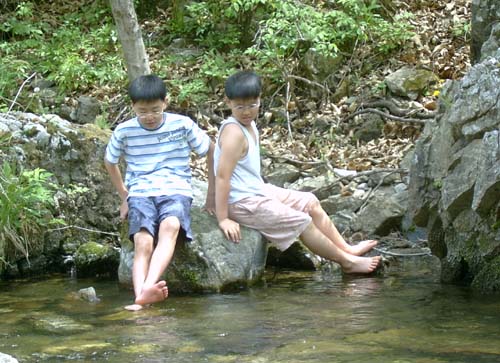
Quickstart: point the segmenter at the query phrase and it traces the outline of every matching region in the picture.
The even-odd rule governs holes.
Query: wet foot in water
[[[377,244],[378,242],[375,240],[365,240],[360,242],[355,245],[350,246],[348,251],[347,252],[353,255],[359,256],[363,255],[367,252],[374,248]]]
[[[165,281],[160,281],[155,284],[149,287],[144,287],[140,295],[135,298],[135,304],[141,305],[145,305],[154,303],[159,302],[165,300],[168,296],[168,288]]]
[[[349,262],[342,265],[342,268],[345,273],[370,273],[375,271],[381,260],[381,256],[367,257],[352,256]]]
[[[161,281],[148,288],[143,288],[142,292],[136,299],[134,304],[129,305],[125,306],[125,309],[131,311],[138,311],[144,309],[148,305],[157,302],[165,300],[168,296],[168,288],[165,281]]]

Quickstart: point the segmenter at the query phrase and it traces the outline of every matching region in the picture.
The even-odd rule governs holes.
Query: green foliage
[[[437,179],[435,180],[434,180],[432,184],[434,188],[440,190],[442,188],[443,184],[442,180],[441,179]]]
[[[96,120],[95,118],[95,123],[99,128],[104,130],[111,129],[111,123],[107,120],[109,120],[109,115],[106,113],[102,113],[104,114],[97,115]]]
[[[404,43],[412,38],[413,34],[409,25],[408,20],[412,18],[412,14],[405,12],[404,13],[396,15],[393,22],[384,21],[382,19],[376,20],[370,34],[371,40],[374,45],[374,49],[384,54],[388,54],[393,51],[401,47]]]
[[[0,63],[0,94],[12,96],[27,75],[36,72],[47,79],[55,81],[61,91],[70,92],[86,89],[96,85],[125,82],[126,74],[111,14],[107,2],[99,1],[89,3],[79,12],[62,12],[57,18],[47,19],[36,15],[39,4],[33,1],[25,1],[18,5],[14,12],[1,16],[4,21],[0,28],[0,34],[11,34],[9,39],[0,39],[0,50],[3,59]]]
[[[40,234],[50,223],[61,223],[61,221],[54,219],[51,210],[54,205],[54,198],[55,187],[49,180],[52,174],[40,168],[17,172],[11,164],[4,162],[0,170],[0,264],[6,264],[10,259],[17,258],[20,254],[28,259],[30,252],[41,249],[44,241],[40,238]]]
[[[6,33],[11,33],[14,38],[25,37],[34,37],[39,39],[43,34],[43,30],[46,29],[46,24],[33,24],[34,10],[34,6],[32,2],[22,2],[17,5],[16,9],[12,15],[5,21],[0,24],[0,31]]]
[[[5,101],[5,107],[0,102],[0,112],[6,112],[8,108],[7,103],[10,103],[15,93],[23,80],[29,77],[30,66],[29,62],[15,57],[11,55],[5,55],[0,63],[0,96],[0,101]],[[22,81],[18,84],[18,80]]]
[[[471,24],[468,20],[468,22],[462,21],[455,21],[453,22],[452,31],[453,35],[458,38],[463,38],[465,42],[469,39],[470,39],[471,33]]]
[[[379,6],[374,0],[369,3],[355,0],[340,0],[338,8],[319,8],[303,3],[291,1],[282,1],[277,3],[276,10],[270,18],[260,21],[260,31],[254,45],[247,52],[260,59],[266,64],[272,64],[279,60],[284,60],[301,57],[309,50],[325,58],[333,58],[338,56],[340,51],[351,52],[356,43],[362,42],[373,49],[387,53],[397,47],[412,36],[404,17],[397,17],[393,23],[384,19],[376,12]]]
[[[213,67],[217,79],[220,75],[233,71],[231,62],[233,58],[227,54],[228,49],[238,49],[243,55],[239,54],[239,59],[262,74],[272,79],[281,80],[289,73],[293,73],[308,52],[313,52],[316,56],[331,59],[352,51],[356,44],[362,44],[375,52],[386,54],[396,49],[412,36],[408,20],[409,14],[403,13],[390,20],[385,19],[379,14],[380,6],[378,1],[341,0],[334,2],[315,2],[287,0],[227,0],[221,1],[207,0],[188,3],[185,7],[183,22],[172,22],[168,30],[170,38],[183,37],[195,42],[201,47],[219,50],[218,57],[224,59],[203,63]],[[190,92],[202,91],[200,86],[189,87]],[[205,84],[210,78],[210,72],[205,72]]]
[[[48,75],[48,79],[54,80],[62,90],[72,91],[87,88],[95,84],[103,85],[109,82],[125,81],[126,76],[121,55],[118,51],[117,37],[111,17],[104,14],[103,24],[92,24],[91,28],[83,32],[79,25],[79,17],[68,15],[64,22],[64,26],[55,30],[48,45],[39,51],[42,60],[39,64],[42,72]],[[66,41],[72,39],[71,43]]]
[[[192,104],[196,104],[201,103],[207,100],[207,89],[205,84],[202,79],[197,78],[185,83],[181,81],[172,80],[172,83],[177,90],[176,97],[176,103],[187,106]]]
[[[167,31],[172,34],[177,34],[188,37],[201,45],[211,48],[227,50],[235,46],[240,46],[245,47],[252,38],[256,28],[253,20],[261,18],[275,6],[276,0],[225,0],[221,1],[213,0],[193,2],[186,4],[182,22],[173,22]]]
[[[491,227],[492,230],[496,231],[500,229],[500,221],[496,221]]]
[[[380,82],[379,82],[375,85],[372,88],[372,92],[375,94],[384,95],[387,91],[387,83],[386,85],[385,81],[382,81]]]
[[[146,44],[160,51],[174,39],[181,38],[194,45],[204,54],[194,56],[188,62],[197,69],[189,75],[166,68],[175,80],[171,82],[172,95],[181,103],[189,105],[205,101],[214,94],[224,78],[238,68],[253,68],[265,76],[281,82],[286,74],[295,73],[307,54],[311,53],[324,59],[340,57],[354,49],[357,44],[375,52],[388,53],[400,46],[411,34],[407,20],[408,14],[402,14],[389,21],[382,16],[378,0],[342,0],[325,2],[285,0],[216,0],[194,1],[185,0],[159,1],[155,2],[159,8],[169,6],[169,10],[148,12],[147,21],[155,23],[153,36],[147,38]],[[106,0],[87,2],[85,6],[64,2],[64,9],[53,8],[47,13],[47,3],[26,0],[6,10],[0,17],[0,51],[2,59],[0,63],[0,109],[5,110],[24,80],[35,72],[43,78],[55,81],[59,90],[68,94],[100,87],[122,88],[127,76],[109,4]],[[164,72],[163,64],[176,68],[171,53],[162,59],[158,57],[151,66]],[[162,25],[162,14],[169,14],[173,17]],[[149,9],[150,7],[136,1],[136,6]]]
[[[241,50],[234,50],[226,54],[223,54],[213,50],[209,50],[189,61],[196,64],[197,69],[187,74],[177,74],[168,81],[169,96],[172,103],[186,107],[201,105],[210,99],[221,90],[217,89],[236,67],[242,56]],[[179,65],[180,60],[176,54],[163,59],[163,63],[154,66],[161,70],[166,69],[176,69]],[[186,58],[179,68],[190,68],[190,64],[186,64]]]

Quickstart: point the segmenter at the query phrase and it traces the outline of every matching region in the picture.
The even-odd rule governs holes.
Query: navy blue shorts
[[[156,243],[157,239],[158,229],[161,222],[167,217],[174,216],[178,218],[180,223],[181,229],[179,236],[184,236],[188,241],[192,241],[191,220],[190,211],[192,202],[192,198],[181,195],[172,195],[170,196],[142,197],[129,197],[127,201],[129,209],[128,213],[129,231],[129,238],[133,241],[134,235],[142,229],[147,230],[153,237]]]

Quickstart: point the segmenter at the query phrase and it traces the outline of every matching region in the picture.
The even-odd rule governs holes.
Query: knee
[[[140,231],[134,235],[134,248],[136,252],[136,253],[151,254],[153,250],[153,236],[152,236],[148,233],[144,231]]]
[[[166,217],[160,224],[159,228],[161,233],[177,233],[180,229],[180,222],[178,218],[176,217]]]
[[[306,211],[307,209],[308,214],[313,215],[311,214],[319,213],[323,210],[322,209],[320,202],[314,194],[310,193],[309,200],[307,204]]]

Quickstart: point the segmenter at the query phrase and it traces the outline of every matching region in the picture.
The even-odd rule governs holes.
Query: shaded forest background
[[[301,1],[249,0],[215,1],[158,0],[134,2],[152,71],[165,79],[170,92],[170,109],[191,116],[213,135],[220,121],[228,113],[222,101],[224,79],[237,69],[252,68],[264,76],[265,88],[259,122],[263,137],[263,152],[271,158],[279,156],[307,169],[320,164],[363,171],[374,167],[396,167],[419,133],[422,125],[385,119],[376,137],[370,140],[361,140],[355,133],[367,120],[365,116],[349,117],[358,109],[371,101],[390,98],[384,80],[386,76],[406,65],[431,70],[441,79],[434,88],[425,90],[416,100],[399,100],[397,105],[412,112],[434,111],[439,90],[446,80],[460,78],[469,67],[470,1],[425,1],[373,0]],[[126,94],[127,74],[109,3],[105,1],[18,1],[0,0],[0,112],[23,111],[69,115],[68,109],[76,107],[79,95],[87,95],[99,100],[100,112],[95,122],[101,127],[110,128],[131,116]]]

